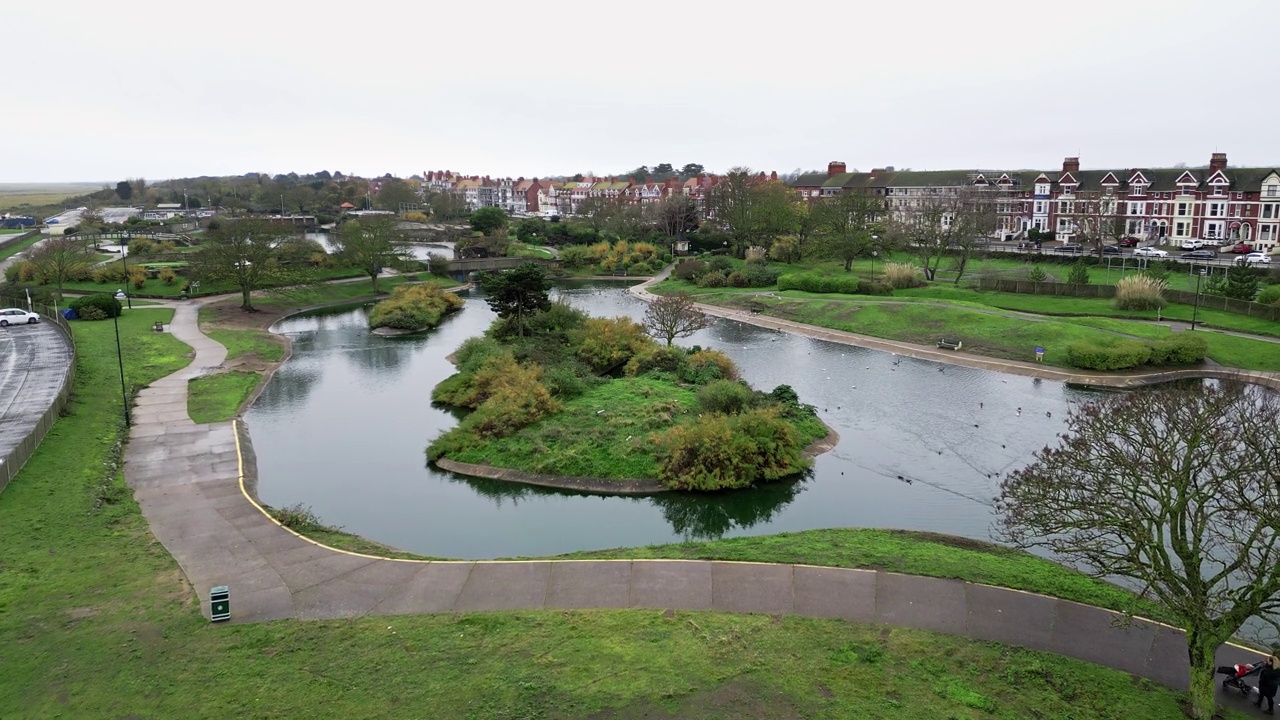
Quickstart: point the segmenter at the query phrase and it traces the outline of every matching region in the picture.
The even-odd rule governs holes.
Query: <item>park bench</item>
[[[153,325],[153,330],[156,332],[164,332],[164,323],[161,321],[155,321]]]
[[[962,341],[959,340],[942,338],[938,340],[936,344],[938,348],[942,348],[952,350],[958,350],[962,348]]]

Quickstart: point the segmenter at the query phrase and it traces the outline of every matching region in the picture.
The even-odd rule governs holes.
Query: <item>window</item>
[[[1142,202],[1128,202],[1128,215],[1142,215],[1146,213],[1146,203]]]
[[[1050,191],[1048,184],[1035,184],[1035,195],[1048,195]]]
[[[1131,195],[1137,196],[1141,196],[1145,195],[1145,185],[1139,184],[1132,185],[1131,191]]]
[[[1072,228],[1072,221],[1068,218],[1059,218],[1057,225],[1057,233],[1070,233]]]
[[[1175,222],[1175,231],[1174,235],[1179,237],[1184,236],[1188,234],[1190,224],[1185,222]]]
[[[1227,195],[1225,186],[1219,185],[1214,185],[1212,192],[1213,196],[1223,196]]]
[[[1259,228],[1259,240],[1263,242],[1269,242],[1277,240],[1278,238],[1276,225],[1261,225]]]
[[[1047,202],[1042,200],[1038,200],[1034,202],[1034,213],[1040,215],[1046,214],[1048,210],[1047,207]]]
[[[1177,204],[1177,216],[1186,216],[1189,214],[1189,210],[1190,204],[1188,203],[1182,202]]]
[[[1265,197],[1275,197],[1280,196],[1280,185],[1273,184],[1266,186],[1265,191]]]
[[[1069,214],[1073,212],[1073,203],[1070,201],[1064,201],[1059,201],[1059,207],[1058,212],[1061,214]]]
[[[1222,231],[1221,222],[1210,222],[1205,224],[1204,233],[1204,237],[1208,239],[1216,239],[1221,237]]]
[[[1223,217],[1225,213],[1225,204],[1223,203],[1212,202],[1208,204],[1208,211],[1207,213],[1208,217]]]

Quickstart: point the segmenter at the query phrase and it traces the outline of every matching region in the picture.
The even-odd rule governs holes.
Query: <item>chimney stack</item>
[[[1062,169],[1063,173],[1077,173],[1080,169],[1079,157],[1065,157],[1063,163],[1063,167]]]
[[[835,175],[845,173],[846,171],[846,165],[844,162],[836,161],[829,162],[828,171],[828,178],[834,177]]]
[[[1227,155],[1224,153],[1216,153],[1216,152],[1211,155],[1209,166],[1210,173],[1225,169],[1227,165]]]
[[[773,181],[777,181],[778,177],[776,171],[771,171],[770,176],[770,180]]]

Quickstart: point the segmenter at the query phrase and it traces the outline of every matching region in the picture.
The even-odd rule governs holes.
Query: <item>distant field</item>
[[[96,191],[102,189],[103,183],[0,183],[0,211],[6,211],[23,205],[40,206],[56,204],[68,198]]]

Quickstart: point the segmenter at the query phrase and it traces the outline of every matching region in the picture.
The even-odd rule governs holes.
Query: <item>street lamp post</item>
[[[875,263],[878,256],[878,250],[874,248],[871,252],[872,259],[871,268],[871,272],[873,279],[875,274]],[[872,233],[871,238],[874,246],[878,245],[879,236]]]
[[[128,247],[128,242],[131,237],[131,233],[127,230],[122,232],[121,252],[125,278],[125,283],[129,283],[129,276],[127,263]],[[128,308],[132,310],[131,301],[131,295],[125,293],[124,298],[128,304]],[[122,289],[116,294],[118,300],[123,292]]]
[[[113,315],[119,369],[121,385],[123,416],[126,427],[130,427],[131,424],[123,364],[118,323],[119,308]],[[118,300],[125,294],[121,291],[117,291],[115,298]]]
[[[1191,322],[1191,330],[1195,330],[1197,322],[1198,313],[1198,309],[1200,302],[1200,292],[1201,280],[1207,273],[1207,268],[1201,268],[1197,275],[1196,294],[1196,300],[1193,309],[1193,318]]]

